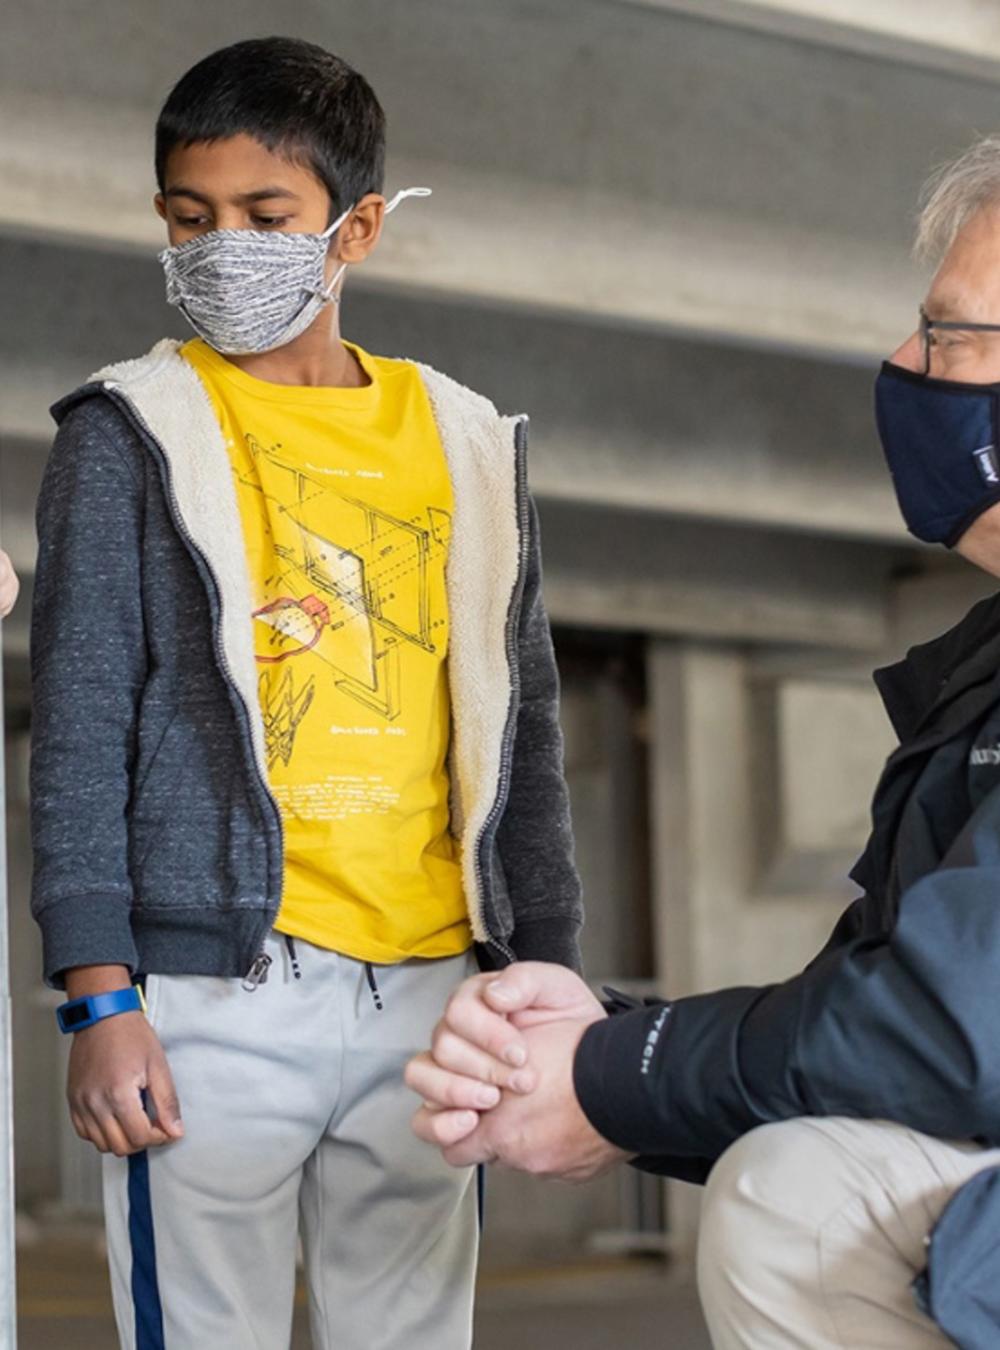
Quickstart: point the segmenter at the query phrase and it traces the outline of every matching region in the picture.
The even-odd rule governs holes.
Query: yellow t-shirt
[[[451,730],[447,674],[448,622],[445,575],[453,502],[447,464],[422,378],[414,365],[351,349],[371,381],[361,388],[283,386],[251,377],[198,339],[185,344],[181,353],[200,375],[219,419],[231,458],[253,592],[253,626],[270,782],[285,825],[285,876],[277,929],[360,960],[385,963],[458,954],[472,944],[456,843],[450,832],[447,754]]]

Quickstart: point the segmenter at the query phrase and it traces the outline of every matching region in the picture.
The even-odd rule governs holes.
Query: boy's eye
[[[209,222],[206,216],[182,216],[178,215],[175,218],[177,224],[186,228],[197,228]]]
[[[286,224],[289,218],[288,216],[256,216],[254,219],[254,224],[262,228],[278,228]]]

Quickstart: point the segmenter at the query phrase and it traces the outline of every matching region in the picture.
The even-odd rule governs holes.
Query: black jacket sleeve
[[[1000,790],[987,798],[939,869],[918,881],[902,897],[897,924],[890,933],[861,934],[831,943],[802,974],[775,986],[730,989],[624,1014],[588,1029],[577,1056],[574,1079],[582,1106],[598,1131],[623,1148],[671,1162],[655,1169],[680,1173],[687,1159],[714,1160],[743,1133],[762,1123],[808,1115],[886,1118],[933,1135],[1000,1144],[1000,800]],[[842,937],[851,931],[850,920],[839,925]]]
[[[579,932],[582,921],[581,884],[575,867],[569,799],[564,771],[563,739],[559,721],[559,681],[548,618],[542,596],[541,554],[537,511],[531,502],[525,580],[517,638],[517,661],[519,672],[519,701],[507,808],[496,836],[516,920],[511,944],[519,959],[544,959],[580,969]]]
[[[143,494],[133,465],[117,441],[123,419],[94,400],[71,410],[59,430],[45,474],[37,510],[39,553],[34,590],[31,651],[33,699],[31,777],[31,813],[34,860],[32,909],[42,929],[46,980],[61,986],[65,969],[84,964],[122,964],[134,969],[137,957],[130,924],[132,893],[128,870],[127,813],[137,711],[146,673],[146,646],[141,594],[141,545]]]

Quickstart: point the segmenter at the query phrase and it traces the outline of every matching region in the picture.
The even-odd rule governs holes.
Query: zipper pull
[[[242,990],[253,993],[258,987],[266,982],[269,969],[272,963],[272,959],[269,955],[262,951],[254,960],[242,983]]]

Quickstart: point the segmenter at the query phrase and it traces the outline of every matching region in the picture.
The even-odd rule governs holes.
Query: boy
[[[487,968],[530,956],[577,966],[580,912],[557,719],[557,678],[540,588],[537,522],[524,485],[524,419],[502,419],[487,401],[426,367],[372,356],[340,338],[338,305],[344,270],[368,257],[383,227],[384,114],[366,81],[337,57],[303,41],[277,38],[239,43],[201,60],[171,91],[156,126],[157,209],[167,224],[167,292],[200,336],[105,370],[54,408],[60,426],[39,504],[40,551],[34,620],[33,905],[44,934],[46,979],[69,992],[60,1021],[73,1036],[68,1095],[76,1132],[105,1152],[105,1203],[116,1313],[122,1345],[138,1349],[273,1348],[288,1344],[297,1228],[301,1222],[315,1346],[449,1349],[469,1345],[477,1227],[471,1173],[454,1174],[411,1140],[403,1067],[476,954]]]

